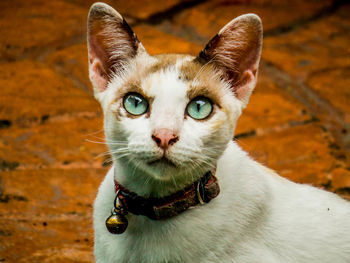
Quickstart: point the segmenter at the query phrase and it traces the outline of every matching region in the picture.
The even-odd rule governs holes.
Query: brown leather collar
[[[122,207],[127,211],[137,215],[143,215],[155,220],[166,219],[177,215],[188,209],[190,207],[209,202],[219,194],[220,190],[217,179],[214,175],[216,170],[208,172],[198,181],[186,187],[186,188],[168,196],[160,198],[146,198],[139,196],[135,193],[129,191],[116,181],[115,182],[115,191]]]

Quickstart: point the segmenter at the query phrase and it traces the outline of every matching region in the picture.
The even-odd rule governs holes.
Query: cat
[[[93,214],[95,238],[94,251],[96,262],[139,263],[189,262],[282,263],[318,263],[322,262],[341,263],[350,262],[350,204],[336,195],[307,185],[296,184],[279,176],[272,171],[253,160],[232,140],[237,120],[248,101],[257,81],[258,69],[262,46],[262,24],[260,18],[253,14],[242,15],[229,22],[205,47],[197,57],[187,55],[169,54],[150,56],[121,15],[111,7],[102,3],[96,3],[91,6],[88,18],[88,40],[89,74],[96,98],[100,103],[104,113],[105,138],[113,158],[113,167],[109,170],[98,191]],[[166,206],[170,210],[153,209],[151,215],[136,209],[142,209],[140,203],[150,200],[168,200],[159,206]],[[178,197],[186,202],[178,206]],[[121,223],[116,227],[114,219]]]

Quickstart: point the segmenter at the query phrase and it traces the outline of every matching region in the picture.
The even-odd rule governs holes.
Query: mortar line
[[[346,155],[350,156],[346,151],[347,147],[344,143],[343,139],[345,135],[344,135],[343,131],[345,131],[349,128],[345,121],[342,113],[328,101],[319,95],[301,79],[294,80],[289,74],[276,66],[273,63],[262,60],[261,65],[267,74],[274,82],[281,89],[305,106],[312,116],[319,118],[322,122],[325,129],[331,132],[335,140],[340,146]]]
[[[288,24],[284,25],[268,30],[267,29],[264,33],[264,38],[272,37],[274,36],[278,36],[292,32],[304,26],[317,21],[323,18],[331,15],[335,13],[339,9],[343,6],[349,3],[347,0],[335,0],[330,6],[326,6],[322,8],[322,9],[308,17],[301,18],[294,21]]]
[[[166,20],[170,20],[171,21],[176,15],[181,13],[182,12],[187,9],[190,9],[198,5],[200,5],[208,1],[209,0],[190,0],[188,1],[180,2],[176,4],[165,10],[158,12],[152,14],[146,18],[137,18],[132,16],[128,16],[134,20],[133,23],[130,23],[131,26],[135,26],[141,24],[156,25],[161,23]]]

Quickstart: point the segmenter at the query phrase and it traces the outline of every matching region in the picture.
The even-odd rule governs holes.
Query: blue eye
[[[142,97],[143,96],[137,93],[130,93],[125,96],[123,101],[123,105],[127,112],[128,112],[133,115],[140,115],[145,113],[148,109],[148,104],[147,100]]]
[[[187,106],[187,107],[186,111],[189,116],[197,120],[205,119],[207,117],[212,113],[213,107],[213,106],[210,100],[204,97],[198,97],[189,102],[191,103],[189,103]]]

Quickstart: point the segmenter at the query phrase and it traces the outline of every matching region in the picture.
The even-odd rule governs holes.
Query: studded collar
[[[145,198],[140,196],[133,192],[131,192],[115,181],[115,190],[121,205],[127,211],[137,215],[143,215],[155,220],[166,219],[177,215],[188,209],[190,207],[209,202],[219,194],[220,190],[218,182],[215,176],[215,170],[208,172],[199,180],[179,191],[171,195],[160,198]]]
[[[196,205],[208,203],[219,194],[220,190],[217,178],[215,176],[215,170],[208,172],[199,180],[179,191],[171,195],[160,198],[145,198],[140,196],[135,193],[128,190],[116,181],[114,181],[116,195],[114,203],[114,208],[110,216],[106,220],[106,226],[108,231],[113,234],[122,234],[127,229],[128,223],[126,216],[129,212],[136,215],[142,215],[154,220],[160,220],[173,217]]]

